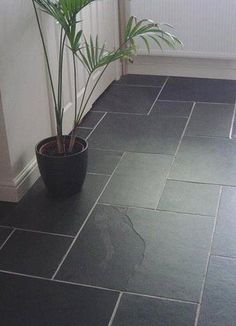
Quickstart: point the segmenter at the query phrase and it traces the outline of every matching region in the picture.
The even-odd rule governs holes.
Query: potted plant
[[[55,195],[69,195],[80,191],[86,176],[88,144],[84,139],[77,137],[76,132],[82,120],[90,99],[102,76],[110,64],[117,60],[128,60],[132,61],[132,57],[136,54],[136,39],[143,40],[148,52],[150,51],[150,41],[154,42],[160,49],[162,42],[169,47],[174,48],[181,43],[178,38],[165,30],[166,24],[157,24],[147,19],[138,21],[135,17],[130,17],[125,30],[124,41],[117,49],[107,49],[105,44],[100,44],[98,35],[94,40],[92,37],[86,38],[79,24],[78,13],[95,0],[32,0],[38,26],[43,46],[54,108],[56,123],[56,136],[42,140],[36,147],[36,155],[40,172],[43,180],[49,192]],[[63,60],[66,47],[70,49],[71,57],[73,64],[74,110],[74,121],[69,135],[63,135],[63,119],[64,111],[62,98],[63,94]],[[44,13],[53,17],[60,27],[57,81],[56,87],[53,80],[50,63],[39,17],[37,7]],[[77,71],[77,64],[79,61],[87,71],[87,81],[81,101],[78,106],[77,93],[77,84],[78,80]],[[92,88],[89,88],[92,76],[99,69],[103,69]]]

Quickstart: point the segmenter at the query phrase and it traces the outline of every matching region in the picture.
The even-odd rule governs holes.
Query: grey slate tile
[[[214,223],[214,219],[199,216],[161,212],[139,209],[128,209],[101,205],[97,205],[84,229],[75,243],[55,279],[99,286],[126,291],[183,300],[199,302],[202,284],[204,278]]]
[[[4,270],[19,273],[44,277],[52,277],[60,262],[67,251],[73,239],[73,238],[64,237],[52,235],[33,232],[28,232],[16,230],[4,246],[0,251],[0,270]]]
[[[90,128],[79,128],[81,127],[77,128],[76,132],[77,136],[78,136],[86,140],[91,132],[92,132],[92,129]]]
[[[162,116],[169,116],[184,117],[188,118],[190,114],[191,110],[193,106],[193,102],[173,101],[164,101],[158,100],[155,104],[151,113],[152,115],[156,114],[160,114]]]
[[[187,122],[187,118],[172,118],[162,117],[154,115],[146,116],[133,116],[121,114],[108,114],[95,130],[89,138],[89,142],[90,148],[110,149],[121,151],[152,153],[167,154],[174,155]]]
[[[219,197],[220,190],[220,186],[184,182],[169,180],[168,179],[158,206],[158,209],[163,210],[180,212],[212,216],[215,216],[217,208]]]
[[[98,150],[89,148],[88,155],[88,173],[94,173],[111,175],[121,158],[123,153],[122,152],[114,151]]]
[[[100,202],[112,204],[150,208],[156,208],[159,199],[163,190],[167,175],[171,166],[172,161],[172,157],[163,155],[155,154],[126,153],[122,159],[112,178],[100,199]]]
[[[167,77],[163,76],[151,75],[141,75],[133,74],[129,74],[121,77],[120,80],[115,82],[117,84],[128,85],[153,86],[157,86],[161,87],[164,83],[165,82]]]
[[[0,249],[1,247],[8,237],[12,231],[12,229],[10,228],[0,227]]]
[[[234,110],[234,105],[226,104],[197,103],[195,107],[186,131],[186,135],[193,136],[203,136],[224,137],[229,138]]]
[[[234,104],[236,97],[236,81],[232,80],[211,79],[199,78],[173,77],[169,77],[168,81],[160,95],[159,100],[172,100],[204,102],[221,103],[225,103]]]
[[[72,285],[32,278],[0,273],[0,286],[1,290],[0,301],[0,305],[1,325],[14,326],[19,326],[23,325],[32,326],[73,326],[77,325],[82,326],[101,326],[108,325],[111,315],[118,297],[118,293],[91,288]]]
[[[215,233],[214,237],[213,246],[212,252],[217,255],[220,255],[234,257],[236,258],[236,188],[224,188],[222,194],[220,206],[217,221]]]
[[[139,87],[123,85],[118,85],[112,84],[105,92],[96,102],[93,107],[93,111],[97,111],[116,112],[128,113],[147,114],[153,104],[159,93],[161,88],[159,87]]]
[[[69,235],[76,235],[94,204],[104,187],[108,179],[108,176],[96,175],[88,175],[87,176],[81,193],[75,195],[68,198],[61,199],[51,198],[47,195],[45,188],[41,179],[40,178],[17,206],[11,214],[4,218],[0,218],[0,225],[11,226],[26,229]]]
[[[170,179],[195,182],[236,186],[236,143],[235,141],[222,138],[214,138],[192,137],[184,137],[170,174]]]
[[[112,326],[158,326],[194,326],[195,315],[196,313],[197,305],[178,302],[174,301],[170,301],[138,296],[123,294],[120,304],[114,320]]]
[[[198,326],[234,326],[236,323],[236,308],[235,310],[236,302],[236,260],[222,258],[216,257],[211,257],[209,268],[207,276],[203,299]]]
[[[83,119],[82,124],[81,122],[80,127],[85,128],[91,128],[93,129],[102,118],[103,117],[105,113],[101,112],[95,112],[89,111]]]

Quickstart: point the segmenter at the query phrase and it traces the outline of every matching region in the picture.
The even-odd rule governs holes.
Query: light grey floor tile
[[[217,208],[220,190],[220,186],[202,184],[182,182],[178,181],[168,180],[158,206],[158,209],[163,210],[180,212],[196,214],[212,216],[215,216]]]
[[[220,138],[187,137],[184,137],[170,175],[170,179],[195,182],[228,185],[236,186],[236,141]]]
[[[112,204],[152,208],[156,208],[164,186],[172,161],[172,157],[163,155],[155,154],[126,153],[107,187],[100,200],[102,202]]]

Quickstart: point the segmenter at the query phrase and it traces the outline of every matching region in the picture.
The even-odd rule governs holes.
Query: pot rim
[[[56,136],[53,136],[45,138],[38,143],[36,144],[35,149],[36,154],[41,156],[50,158],[51,159],[61,159],[70,158],[81,154],[85,152],[88,148],[88,142],[84,139],[78,136],[77,135],[76,139],[82,140],[82,144],[84,143],[85,146],[84,147],[82,151],[76,153],[70,154],[63,156],[53,156],[45,154],[39,152],[39,148],[44,144],[41,143],[46,143],[52,141],[52,140],[56,140]],[[71,136],[66,135],[62,137],[68,138]]]

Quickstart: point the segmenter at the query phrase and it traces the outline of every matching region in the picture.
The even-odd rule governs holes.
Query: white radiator
[[[153,47],[152,54],[165,55],[171,55],[185,57],[204,58],[227,59],[236,59],[236,0],[145,0],[131,0],[131,14],[141,18],[150,18],[158,22],[167,22],[175,27],[175,34],[184,42],[184,49],[176,51],[167,50],[162,53]],[[144,54],[144,46],[140,44],[140,54]]]

